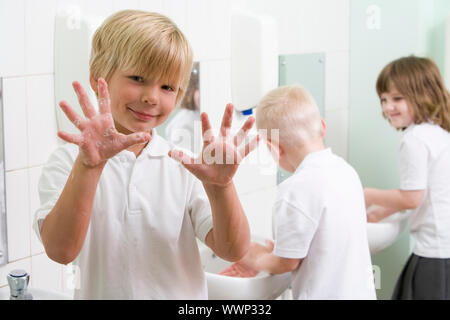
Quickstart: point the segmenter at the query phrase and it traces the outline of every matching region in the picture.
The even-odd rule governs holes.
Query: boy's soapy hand
[[[219,275],[234,277],[249,278],[254,277],[259,273],[258,271],[245,264],[240,261],[230,265],[230,266],[220,272]]]
[[[375,223],[383,219],[384,217],[383,212],[384,214],[384,207],[374,205],[367,209],[367,222],[371,223]]]
[[[219,273],[221,275],[229,276],[234,277],[253,277],[257,275],[260,271],[258,267],[258,260],[262,255],[269,254],[273,251],[274,245],[273,241],[266,240],[266,246],[255,242],[251,243],[249,250],[245,256],[240,260],[234,263]]]
[[[399,212],[396,210],[376,205],[374,205],[367,209],[367,222],[370,223],[376,223],[384,219],[393,214]]]
[[[81,132],[80,134],[71,134],[61,131],[58,132],[58,136],[65,141],[78,145],[80,151],[79,155],[84,165],[90,167],[94,167],[105,164],[107,160],[123,150],[133,145],[148,142],[151,137],[149,133],[143,132],[135,133],[128,135],[121,134],[116,130],[110,107],[110,99],[106,81],[101,78],[98,81],[98,89],[99,115],[95,110],[91,104],[86,93],[82,87],[78,82],[73,82],[73,88],[77,94],[80,105],[86,118],[80,116],[64,101],[60,102],[60,106],[69,119]]]
[[[252,127],[255,120],[253,117],[249,117],[243,126],[234,137],[230,136],[233,112],[233,104],[227,104],[223,117],[219,136],[215,138],[212,132],[210,123],[206,113],[201,114],[203,141],[203,148],[198,158],[194,159],[181,151],[173,150],[169,151],[169,156],[176,160],[181,162],[186,168],[205,184],[221,186],[225,186],[232,182],[232,179],[237,170],[240,163],[248,154],[256,148],[260,139],[259,135],[252,140],[241,147],[240,146],[246,138],[249,131]]]

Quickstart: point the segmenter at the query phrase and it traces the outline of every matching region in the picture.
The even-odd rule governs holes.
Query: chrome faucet
[[[17,269],[12,271],[8,274],[7,278],[10,289],[10,300],[32,300],[33,298],[31,294],[27,290],[30,276],[25,270]]]

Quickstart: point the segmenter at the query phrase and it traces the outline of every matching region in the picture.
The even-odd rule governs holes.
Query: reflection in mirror
[[[6,221],[6,203],[5,188],[5,184],[4,159],[3,128],[3,92],[2,90],[3,86],[3,82],[1,77],[0,79],[0,145],[0,207],[0,265],[6,264],[8,262],[7,247]]]
[[[200,66],[198,62],[195,62],[193,66],[189,83],[184,97],[178,107],[174,110],[165,124],[158,128],[158,133],[165,137],[169,141],[179,147],[190,151],[196,153],[200,152],[202,140],[201,135],[200,108],[200,88],[199,84],[200,74]]]

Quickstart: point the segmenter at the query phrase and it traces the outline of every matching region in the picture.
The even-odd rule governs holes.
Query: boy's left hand
[[[363,189],[364,193],[364,196],[366,209],[372,206],[373,204],[372,195],[373,189],[369,188],[365,188]]]
[[[257,266],[257,261],[262,255],[269,254],[273,251],[274,245],[273,241],[266,240],[266,246],[255,242],[251,243],[249,250],[245,256],[240,260],[234,263],[219,273],[221,275],[229,276],[234,277],[253,277],[257,275],[260,271]]]
[[[249,131],[253,126],[255,120],[253,117],[249,117],[243,126],[234,137],[230,136],[233,112],[233,104],[227,104],[223,117],[219,137],[214,137],[208,117],[206,113],[201,114],[203,141],[203,148],[201,153],[195,160],[181,151],[173,150],[169,151],[169,156],[183,164],[185,168],[193,174],[205,184],[209,184],[219,186],[226,186],[231,183],[234,176],[242,160],[252,151],[257,147],[260,137],[256,136],[253,140],[249,142],[242,147],[239,147],[246,138]]]

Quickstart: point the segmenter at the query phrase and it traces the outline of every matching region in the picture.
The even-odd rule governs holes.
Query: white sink
[[[203,268],[206,274],[209,300],[266,300],[275,299],[281,295],[289,286],[291,281],[291,273],[287,273],[280,275],[270,275],[266,273],[261,273],[253,278],[246,278],[230,277],[219,275],[221,271],[231,264],[215,255],[208,247],[201,243],[199,243],[200,252]],[[371,254],[378,252],[392,245],[406,226],[408,221],[408,213],[403,212],[399,212],[388,217],[376,223],[367,223],[367,229],[368,241]],[[261,238],[253,237],[251,241],[256,241],[264,243]]]
[[[37,288],[28,288],[28,292],[32,294],[33,298],[33,300],[72,300],[73,298],[69,295],[61,293],[48,290],[45,290]],[[10,290],[8,286],[0,288],[0,300],[9,300],[10,298]]]
[[[200,243],[200,252],[203,268],[206,274],[209,300],[272,300],[278,297],[288,288],[291,281],[291,273],[287,273],[279,275],[270,275],[266,273],[261,273],[252,278],[242,278],[219,275],[219,273],[232,263],[228,262],[216,256],[211,249]],[[258,241],[258,238],[253,238],[252,241]]]
[[[367,223],[367,230],[369,245],[370,250],[371,254],[378,252],[392,245],[403,230],[407,224],[408,219],[408,213],[404,212],[400,212],[392,215],[376,223]]]

